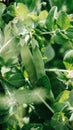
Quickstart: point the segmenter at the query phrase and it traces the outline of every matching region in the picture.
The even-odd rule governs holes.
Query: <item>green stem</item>
[[[69,70],[59,69],[45,69],[46,72],[68,72],[68,73],[73,71],[73,70]]]
[[[54,115],[54,110],[48,105],[50,104],[46,104],[48,103],[37,93],[36,94],[38,97],[44,104]]]

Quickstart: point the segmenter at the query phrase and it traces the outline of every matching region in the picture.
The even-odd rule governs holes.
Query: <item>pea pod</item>
[[[24,65],[27,72],[30,80],[33,86],[34,85],[35,85],[37,79],[36,78],[36,74],[35,65],[34,64],[32,55],[30,50],[28,46],[29,45],[23,44],[25,45],[21,48],[21,52],[22,64]]]
[[[39,79],[40,77],[45,74],[44,64],[41,53],[38,46],[37,45],[33,48],[33,59],[34,59],[35,68],[36,68],[37,79]],[[35,41],[34,41],[35,42]],[[35,43],[34,44],[35,44]]]

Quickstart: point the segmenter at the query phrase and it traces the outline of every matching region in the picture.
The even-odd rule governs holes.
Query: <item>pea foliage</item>
[[[16,0],[12,1],[0,1],[0,128],[3,130],[60,130],[73,130],[73,14],[72,3],[73,5],[73,0],[68,1],[68,0],[63,1],[63,0]]]

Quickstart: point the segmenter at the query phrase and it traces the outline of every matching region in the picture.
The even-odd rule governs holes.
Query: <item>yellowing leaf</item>
[[[69,93],[71,93],[67,90],[65,90],[62,94],[59,100],[59,103],[62,103],[69,98]]]
[[[61,11],[59,14],[58,19],[57,17],[57,22],[58,26],[62,29],[67,29],[70,25],[70,21],[66,13],[67,12]]]
[[[16,15],[17,17],[22,20],[26,19],[28,14],[28,10],[27,6],[21,3],[18,3],[16,7],[15,5],[15,9]]]
[[[45,10],[44,10],[40,12],[39,16],[39,20],[43,20],[47,18],[48,14],[49,13]]]
[[[73,50],[69,50],[69,52],[68,50],[64,57],[64,60],[63,61],[66,68],[72,70],[73,68]]]

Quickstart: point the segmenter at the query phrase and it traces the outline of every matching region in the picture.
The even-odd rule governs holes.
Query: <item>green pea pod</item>
[[[37,78],[37,86],[43,87],[47,89],[49,99],[52,101],[54,101],[54,96],[51,89],[51,85],[49,79],[45,73],[44,64],[42,57],[42,55],[38,46],[38,45],[37,41],[33,38],[34,46],[32,46],[33,57],[36,70]]]
[[[34,64],[32,55],[30,50],[28,46],[29,45],[23,44],[25,45],[21,48],[21,52],[22,64],[24,65],[27,72],[32,85],[35,85],[37,79],[36,78],[36,74],[35,65]]]
[[[41,53],[38,46],[36,45],[34,49],[33,47],[33,57],[36,70],[37,78],[38,80],[41,76],[45,75],[44,63],[42,57]]]

